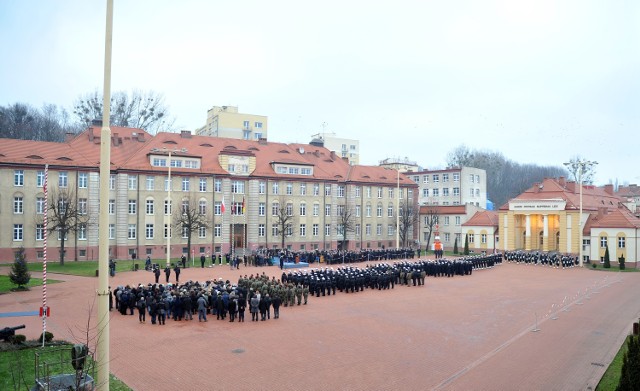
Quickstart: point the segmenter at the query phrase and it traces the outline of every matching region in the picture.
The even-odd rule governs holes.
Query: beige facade
[[[467,167],[460,168],[451,168],[443,170],[430,170],[415,172],[408,172],[407,175],[415,181],[419,186],[419,203],[422,205],[440,205],[445,206],[470,204],[485,209],[487,205],[487,190],[486,171],[482,169]]]
[[[335,133],[321,133],[311,136],[316,138],[311,142],[322,142],[323,146],[329,150],[334,152],[339,156],[343,158],[347,158],[350,165],[356,165],[360,164],[360,154],[359,141],[360,140],[336,137]]]
[[[117,128],[112,143],[112,171],[109,184],[109,256],[118,259],[129,259],[133,253],[138,257],[165,258],[167,249],[167,234],[170,235],[170,256],[175,259],[187,251],[187,237],[183,229],[175,224],[177,214],[191,201],[209,223],[191,234],[192,255],[230,252],[232,240],[238,252],[281,247],[275,210],[277,205],[286,205],[292,216],[290,231],[285,237],[285,246],[293,250],[336,249],[342,242],[340,215],[347,208],[353,210],[353,229],[347,232],[347,249],[396,247],[396,204],[399,189],[403,203],[417,203],[416,185],[402,175],[399,187],[396,174],[376,166],[352,166],[325,148],[278,143],[225,139],[212,143],[205,137],[191,136],[190,132],[160,133],[156,136],[132,137],[137,129]],[[99,128],[94,128],[76,137],[71,144],[13,140],[3,140],[5,147],[0,158],[0,229],[7,234],[0,236],[0,261],[12,261],[15,250],[24,247],[30,260],[42,259],[44,251],[42,219],[44,211],[44,166],[49,162],[48,177],[49,197],[60,188],[72,189],[88,221],[78,231],[67,235],[65,260],[95,260],[98,256],[98,227],[99,183],[98,165]],[[48,235],[48,258],[57,260],[61,242],[54,233]],[[169,160],[164,147],[177,148]],[[171,166],[171,203],[169,197],[168,170]],[[30,151],[40,151],[40,156],[27,156]],[[410,237],[417,236],[417,228],[411,228]]]
[[[206,125],[194,131],[197,135],[248,140],[257,140],[268,137],[268,120],[267,116],[248,114],[238,112],[238,107],[234,106],[215,106],[208,110]]]
[[[473,217],[475,213],[483,211],[483,209],[471,204],[466,205],[448,206],[420,206],[420,216],[419,227],[420,235],[419,239],[421,246],[425,246],[429,237],[429,222],[433,216],[437,216],[439,234],[444,250],[449,251],[453,250],[457,240],[458,249],[462,249],[464,244],[464,235],[467,231],[463,225]],[[432,232],[429,248],[430,251],[434,241],[434,236]]]

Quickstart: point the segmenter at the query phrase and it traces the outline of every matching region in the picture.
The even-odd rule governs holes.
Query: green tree
[[[26,289],[25,287],[29,282],[31,277],[28,268],[26,260],[24,248],[20,247],[17,251],[15,255],[15,260],[9,275],[10,280],[13,284],[18,285],[18,289]]]
[[[605,248],[604,263],[603,267],[606,268],[610,268],[611,266],[610,261],[610,257],[608,247],[608,243]]]
[[[620,256],[618,260],[619,260],[619,266],[620,270],[625,270],[626,266],[625,264],[625,260],[624,256]]]
[[[463,254],[465,255],[469,255],[469,250],[468,235],[465,235],[465,240]]]
[[[623,364],[622,364],[620,380],[616,390],[621,391],[637,390],[640,383],[640,337],[636,337],[631,335],[627,343],[628,349],[623,358]]]
[[[457,255],[459,251],[458,248],[457,236],[454,241],[454,246],[453,250],[454,254],[456,254]]]

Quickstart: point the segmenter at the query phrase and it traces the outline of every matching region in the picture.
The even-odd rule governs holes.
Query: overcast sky
[[[427,168],[444,168],[447,153],[463,143],[469,148],[499,151],[515,162],[558,166],[577,154],[598,162],[596,184],[613,181],[640,183],[640,120],[640,1],[544,0],[424,1],[327,0],[320,2],[272,0],[264,1],[115,0],[112,73],[112,91],[150,90],[163,94],[179,129],[194,129],[205,124],[207,110],[215,105],[236,105],[241,112],[268,116],[269,140],[285,142],[310,142],[312,133],[335,132],[338,137],[360,139],[361,164],[375,164],[388,157],[410,159]],[[9,0],[0,2],[0,106],[20,102],[38,106],[51,102],[69,109],[79,96],[102,88],[106,2],[74,0]]]

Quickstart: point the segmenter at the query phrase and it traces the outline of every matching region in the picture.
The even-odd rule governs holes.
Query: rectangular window
[[[22,241],[23,239],[23,224],[14,224],[13,229],[13,240],[16,241]]]
[[[36,186],[38,187],[42,187],[44,186],[45,176],[44,171],[37,171],[36,176]]]
[[[137,188],[137,177],[138,176],[129,174],[128,177],[128,189],[131,190],[136,190]]]
[[[329,224],[325,224],[325,236],[330,236],[331,234],[331,225]]]
[[[36,224],[36,240],[40,241],[44,240],[44,224]]]
[[[265,216],[266,214],[266,203],[262,202],[260,202],[258,206],[258,215],[261,216]]]
[[[470,182],[473,183],[474,183],[474,174],[470,174],[469,177]]]
[[[293,184],[291,182],[287,182],[286,187],[286,194],[288,195],[292,195],[293,193]]]
[[[381,236],[382,234],[382,224],[377,224],[376,229],[376,234],[377,236]]]
[[[480,189],[476,188],[475,191],[475,197],[480,197]]]
[[[423,175],[423,183],[427,184],[428,182],[429,184],[429,176],[427,175]]]
[[[115,224],[109,224],[108,231],[109,239],[115,239]]]
[[[365,227],[365,235],[367,236],[371,236],[371,224],[366,224]]]
[[[319,203],[318,205],[317,203],[313,205],[313,216],[318,216],[319,214]]]
[[[260,237],[264,237],[266,233],[266,229],[265,224],[260,223],[258,227],[258,236]]]
[[[172,232],[171,227],[166,224],[164,224],[164,238],[166,239],[168,237],[172,237]]]
[[[366,196],[367,198],[371,198],[371,187],[367,187],[366,190]]]
[[[442,176],[442,182],[445,183],[449,182],[449,174],[445,173],[443,173]]]
[[[474,189],[472,188],[468,189],[471,191],[469,193],[470,197],[474,197]]]
[[[345,186],[343,185],[339,185],[338,188],[338,197],[344,197],[345,195]]]
[[[293,204],[291,203],[287,203],[286,206],[286,215],[289,216],[293,216]]]
[[[155,189],[155,177],[153,176],[147,176],[146,179],[146,190],[149,191],[154,191]]]
[[[214,204],[214,215],[221,215],[222,213],[222,209],[221,205],[222,205],[221,201],[215,201]]]
[[[388,236],[392,236],[394,233],[394,229],[393,225],[389,224],[388,227]]]
[[[86,215],[87,213],[87,199],[85,198],[79,198],[78,201],[78,214],[81,215]]]
[[[207,188],[207,182],[206,178],[199,178],[199,191],[202,192],[206,192]]]
[[[183,177],[181,183],[182,181],[182,190],[183,192],[187,192],[190,191],[190,178],[186,177],[187,178]]]
[[[326,204],[325,207],[325,216],[330,216],[331,214],[331,204]]]
[[[222,180],[220,179],[215,179],[214,182],[214,192],[218,193],[222,191]]]
[[[603,248],[607,247],[607,238],[606,236],[602,236],[601,238],[600,236],[600,247]]]
[[[318,183],[314,183],[313,188],[313,194],[314,196],[318,196],[319,194],[319,185]]]
[[[355,208],[355,213],[356,217],[360,217],[361,213],[361,207],[360,205],[356,205]]]
[[[87,239],[86,234],[86,224],[82,224],[84,223],[78,225],[78,229],[77,234],[78,240],[85,240]]]
[[[371,205],[367,204],[366,207],[366,217],[371,217]]]
[[[87,188],[88,186],[88,174],[85,172],[80,172],[78,178],[78,187],[81,188]]]
[[[434,188],[433,191],[433,195],[434,197],[438,197],[439,195],[439,188]]]
[[[206,236],[206,226],[200,225],[198,228],[198,237],[201,238],[205,238]]]
[[[272,194],[274,195],[278,195],[279,189],[279,184],[276,182],[275,181],[272,185]]]
[[[313,224],[312,229],[312,235],[315,237],[319,236],[319,224],[315,223],[317,224]]]
[[[17,196],[19,197],[14,197],[14,206],[13,208],[14,214],[23,214],[23,197]]]
[[[376,216],[378,217],[382,217],[382,205],[380,204],[378,204],[377,208],[377,212]]]
[[[450,243],[450,233],[445,233],[444,236],[444,241],[448,243],[449,241]]]
[[[164,203],[164,214],[167,215],[171,215],[172,211],[172,204],[169,200],[165,200]]]
[[[455,216],[455,224],[456,226],[460,226],[461,222],[461,217],[459,216]]]
[[[153,239],[154,237],[154,224],[146,224],[145,229],[145,238],[148,239]]]
[[[475,235],[473,234],[468,234],[468,237],[469,243],[474,243],[475,241]]]
[[[428,197],[429,195],[429,190],[428,188],[424,188],[423,191],[423,197]]]
[[[439,181],[439,175],[437,174],[433,174],[433,181],[434,183],[438,183]]]
[[[260,181],[259,184],[259,194],[265,194],[266,188],[266,182],[262,181]]]
[[[111,174],[109,178],[109,189],[111,190],[115,190],[116,184],[116,176],[113,174]]]
[[[459,182],[460,178],[460,174],[458,173],[453,173],[453,181],[455,182]]]
[[[481,242],[482,244],[486,244],[487,242],[487,235],[485,234],[481,234]]]
[[[303,201],[301,204],[300,202],[300,216],[306,216],[306,205]]]
[[[388,191],[388,197],[391,199],[395,198],[394,197],[394,190],[393,188],[389,188]]]
[[[200,200],[198,206],[198,214],[201,215],[205,215],[206,213],[206,201],[202,200]]]
[[[128,213],[131,214],[136,214],[137,212],[136,204],[136,200],[134,199],[132,200],[128,200]]]
[[[214,229],[214,236],[217,237],[221,237],[222,232],[222,228],[221,224],[215,224]]]
[[[306,185],[305,183],[301,183],[300,186],[300,195],[304,196],[305,194],[306,196]]]
[[[393,217],[393,205],[389,205],[388,208],[388,217]]]
[[[279,236],[279,231],[278,224],[272,224],[272,236],[275,237]]]
[[[154,213],[154,201],[153,199],[150,199],[146,200],[146,214],[149,215],[153,215]]]
[[[306,224],[300,224],[299,229],[299,236],[303,237],[306,236]]]
[[[460,188],[458,187],[454,187],[453,190],[453,195],[456,196],[460,196]]]
[[[278,216],[279,214],[279,208],[280,210],[279,204],[278,202],[274,202],[273,204],[272,202],[272,216]]]
[[[66,188],[68,185],[68,173],[64,171],[60,172],[59,173],[59,187],[64,188]]]
[[[626,240],[625,237],[618,237],[618,248],[622,249],[625,248],[626,244]]]
[[[235,194],[244,194],[245,192],[245,182],[243,181],[232,181],[231,184],[231,192]]]
[[[354,196],[355,198],[359,198],[361,195],[361,187],[359,186],[355,186],[354,189]]]
[[[360,236],[361,234],[361,226],[360,224],[356,224],[355,227],[355,234],[356,236]]]
[[[134,224],[128,224],[128,239],[136,239],[136,225]]]
[[[443,189],[442,195],[446,197],[449,196],[449,188],[443,188],[442,191]]]
[[[331,185],[325,185],[325,196],[331,196]]]
[[[447,226],[450,224],[450,217],[448,216],[444,216],[444,225]]]
[[[382,198],[383,194],[383,190],[382,187],[378,187],[377,192],[377,198]]]

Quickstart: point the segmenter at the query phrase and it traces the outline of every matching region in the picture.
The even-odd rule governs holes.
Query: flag
[[[242,208],[242,213],[244,216],[245,212],[245,199],[243,195]]]
[[[221,213],[224,214],[226,209],[225,204],[224,197],[223,195],[221,206]]]

